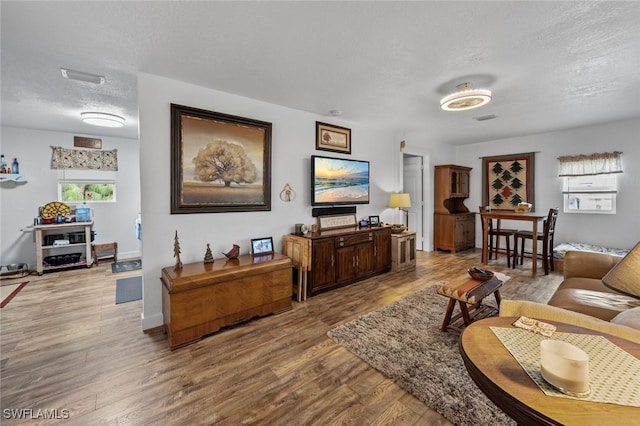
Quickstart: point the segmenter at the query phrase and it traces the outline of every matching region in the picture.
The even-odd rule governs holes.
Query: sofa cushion
[[[640,306],[640,301],[631,297],[617,293],[591,290],[582,288],[560,288],[552,297],[547,304],[592,316],[607,321],[609,321],[621,312],[636,307]]]
[[[581,289],[600,292],[604,293],[617,294],[621,294],[615,291],[604,285],[601,279],[588,278],[578,277],[570,277],[572,278],[567,278],[559,285],[557,290],[570,289]]]
[[[640,330],[640,307],[636,307],[622,312],[615,317],[610,321],[613,323],[627,326],[635,329]]]
[[[544,321],[549,320],[562,322],[579,326],[607,333],[638,343],[640,343],[640,331],[627,326],[604,321],[590,316],[556,307],[528,301],[502,299],[499,311],[499,316],[508,316],[515,317],[524,316],[537,319]]]

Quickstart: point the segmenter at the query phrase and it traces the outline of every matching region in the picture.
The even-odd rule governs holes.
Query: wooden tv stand
[[[291,309],[292,301],[292,261],[281,253],[261,256],[244,255],[235,260],[217,259],[212,263],[198,262],[184,265],[179,271],[170,266],[162,269],[164,326],[172,350],[197,340],[226,326],[258,317]]]
[[[391,229],[387,227],[353,228],[320,231],[303,236],[295,235],[285,235],[283,243],[283,249],[288,256],[292,258],[300,275],[304,274],[303,281],[306,285],[305,295],[311,296],[356,282],[391,270]]]

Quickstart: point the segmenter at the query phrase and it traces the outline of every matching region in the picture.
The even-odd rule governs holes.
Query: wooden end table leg
[[[450,298],[442,325],[441,329],[442,333],[447,331],[447,327],[449,324],[451,320],[452,315],[456,300],[452,298]]]
[[[467,305],[465,302],[459,301],[460,307],[462,314],[463,319],[465,326],[467,326],[471,324],[471,320],[468,309]]]
[[[497,290],[494,292],[494,296],[499,308],[501,301],[501,296],[499,290]]]

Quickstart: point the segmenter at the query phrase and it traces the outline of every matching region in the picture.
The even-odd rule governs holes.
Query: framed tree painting
[[[271,123],[189,107],[171,104],[171,214],[259,211],[271,211]]]
[[[534,160],[535,152],[488,157],[483,157],[482,177],[483,187],[483,205],[496,210],[514,210],[519,203],[530,203],[535,210],[534,195]]]

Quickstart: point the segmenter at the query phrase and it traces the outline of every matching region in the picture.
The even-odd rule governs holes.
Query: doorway
[[[424,232],[424,219],[425,215],[424,208],[424,160],[423,156],[403,153],[403,192],[410,194],[411,202],[411,206],[408,210],[408,229],[416,232],[416,249],[422,251],[425,239]]]

